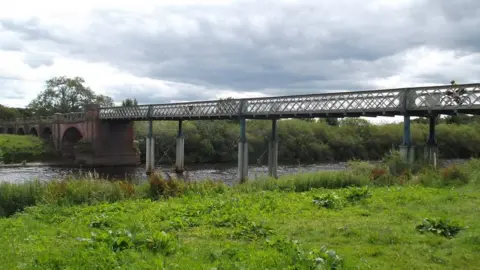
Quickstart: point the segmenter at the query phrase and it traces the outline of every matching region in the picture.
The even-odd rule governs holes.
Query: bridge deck
[[[365,91],[348,92],[290,96],[221,100],[136,106],[132,107],[113,107],[100,109],[100,118],[106,120],[145,120],[149,119],[160,120],[216,119],[234,119],[242,117],[252,119],[279,118],[300,118],[323,117],[392,116],[406,114],[422,116],[430,113],[449,114],[461,113],[476,114],[480,113],[480,83],[455,86],[467,90],[466,94],[461,97],[462,103],[458,104],[454,99],[446,95],[447,90],[453,89],[450,85]]]
[[[116,107],[100,108],[99,115],[100,119],[112,121],[117,120],[170,120],[233,119],[244,118],[253,119],[288,118],[339,117],[378,116],[390,116],[408,114],[416,116],[422,116],[430,113],[447,114],[465,113],[470,114],[480,114],[480,83],[457,85],[455,89],[465,89],[466,93],[461,96],[461,104],[446,94],[448,90],[455,90],[449,85],[364,91],[358,91],[334,93],[258,98],[236,99],[149,105],[142,105],[130,107]],[[12,121],[0,121],[0,126],[33,123],[43,123],[56,121],[69,122],[85,121],[85,112],[58,115],[58,117],[19,119]]]

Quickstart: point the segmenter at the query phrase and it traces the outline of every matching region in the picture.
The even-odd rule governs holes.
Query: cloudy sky
[[[447,83],[454,78],[459,83],[480,82],[480,1],[476,0],[259,0],[147,0],[123,1],[106,0],[58,1],[51,0],[35,1],[16,0],[0,2],[0,104],[11,106],[25,106],[43,89],[44,81],[54,76],[82,76],[94,91],[114,97],[115,102],[133,96],[141,103],[159,103],[177,101],[200,100],[231,96],[236,97],[250,97],[345,90],[358,90]]]

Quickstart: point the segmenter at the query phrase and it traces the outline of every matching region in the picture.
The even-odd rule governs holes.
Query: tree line
[[[363,119],[353,118],[347,118],[338,121],[338,125],[331,125],[324,119],[307,121],[296,119],[282,120],[278,122],[279,152],[279,162],[288,163],[304,163],[342,161],[347,161],[353,159],[376,160],[381,158],[393,148],[397,148],[403,142],[403,124],[394,124],[374,125]],[[185,137],[185,158],[187,163],[229,163],[236,162],[240,126],[236,121],[217,121],[185,121],[183,126]],[[467,124],[453,124],[442,118],[437,126],[437,141],[441,158],[461,158],[478,157],[480,153],[480,123],[471,122]],[[259,120],[248,120],[247,125],[247,134],[249,146],[249,159],[251,163],[267,164],[268,153],[266,152],[271,131],[271,121]],[[177,131],[177,123],[165,121],[154,122],[153,129],[156,138],[157,160],[166,151],[170,160],[166,156],[162,161],[173,162],[175,155],[175,139]],[[428,137],[428,124],[424,124],[425,119],[417,119],[412,125],[412,139],[419,155],[423,155],[423,148]],[[143,139],[147,133],[147,125],[144,121],[135,123],[137,137],[143,157],[145,152],[145,146]],[[469,117],[470,121],[478,121],[477,117]]]

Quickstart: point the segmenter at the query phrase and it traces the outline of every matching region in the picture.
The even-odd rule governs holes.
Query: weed
[[[318,206],[330,209],[337,209],[342,208],[343,204],[342,199],[334,192],[330,192],[332,193],[328,193],[317,196],[314,196],[313,203]]]
[[[443,236],[447,238],[452,238],[459,232],[465,228],[455,224],[451,223],[447,220],[445,220],[441,219],[437,221],[438,220],[434,220],[426,218],[422,220],[422,224],[416,226],[417,230],[422,233],[429,232],[434,234]]]
[[[368,187],[366,186],[364,187],[355,187],[349,188],[346,190],[346,194],[345,197],[347,201],[354,204],[372,196],[372,194]]]

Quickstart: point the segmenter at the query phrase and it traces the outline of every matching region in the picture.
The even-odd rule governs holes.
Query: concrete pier
[[[238,146],[238,179],[240,183],[243,183],[247,181],[248,177],[248,146],[246,134],[246,120],[244,119],[240,119],[240,140]]]
[[[153,172],[154,172],[155,166],[155,140],[153,136],[153,131],[152,122],[150,119],[148,127],[148,135],[146,139],[146,174],[149,175]]]
[[[436,141],[436,129],[435,131],[437,115],[431,115],[429,118],[429,135],[428,139],[426,143],[424,154],[425,161],[427,162],[435,168],[437,167],[438,159],[438,145]]]
[[[404,116],[404,126],[403,143],[400,147],[400,151],[401,155],[405,161],[411,164],[413,164],[415,155],[415,149],[413,145],[412,147],[411,136],[411,130],[410,117],[407,113]]]
[[[184,136],[182,128],[182,120],[180,120],[178,126],[178,134],[176,140],[176,155],[175,172],[178,173],[183,173],[184,171],[184,156],[185,158],[184,149]]]
[[[272,130],[271,137],[269,142],[268,151],[268,173],[269,177],[278,178],[277,172],[278,162],[278,146],[277,125],[277,120],[275,119],[273,120],[272,121]]]

